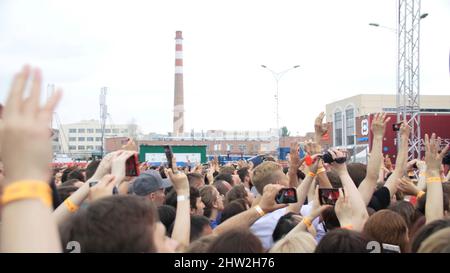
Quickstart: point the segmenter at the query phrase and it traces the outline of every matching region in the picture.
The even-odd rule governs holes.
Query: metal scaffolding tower
[[[420,15],[420,0],[398,0],[398,27],[397,31],[398,39],[398,46],[397,97],[397,121],[406,120],[411,129],[408,153],[408,160],[416,158],[420,158],[421,137],[420,132],[420,112],[419,57],[420,25],[420,19],[426,17]],[[397,134],[397,145],[399,145],[400,138]]]

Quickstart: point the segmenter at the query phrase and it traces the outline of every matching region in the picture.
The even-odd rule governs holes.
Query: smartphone
[[[173,152],[171,146],[167,145],[165,145],[164,148],[164,150],[168,164],[168,168],[172,169],[173,170],[172,162],[173,158]]]
[[[137,154],[133,154],[130,158],[127,159],[126,164],[126,176],[139,176],[139,163]]]
[[[396,123],[392,125],[393,129],[393,131],[399,131],[402,123]]]
[[[296,203],[297,201],[297,196],[296,189],[294,188],[284,188],[280,190],[275,199],[278,204]]]
[[[339,197],[339,190],[334,188],[319,188],[319,199],[320,205],[332,205],[334,206]]]
[[[299,155],[300,159],[304,158],[306,155],[306,154],[302,146],[300,146],[299,149]]]

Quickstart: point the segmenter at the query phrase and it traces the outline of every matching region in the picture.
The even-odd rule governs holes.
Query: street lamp
[[[287,73],[289,71],[300,67],[300,65],[296,65],[289,68],[281,72],[276,72],[269,68],[265,65],[261,65],[261,67],[265,68],[271,72],[276,82],[276,93],[275,97],[276,107],[276,119],[277,139],[277,146],[276,144],[277,150],[277,154],[279,151],[278,152],[280,137],[279,118],[279,82],[283,75]]]

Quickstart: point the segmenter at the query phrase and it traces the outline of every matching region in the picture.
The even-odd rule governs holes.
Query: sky
[[[103,86],[109,87],[106,100],[111,118],[107,123],[120,124],[135,121],[143,133],[166,133],[172,131],[172,114],[174,85],[175,31],[183,30],[185,118],[185,132],[213,129],[232,130],[266,130],[276,127],[275,95],[276,87],[273,74],[260,66],[263,64],[277,73],[296,65],[301,66],[288,72],[279,81],[280,126],[287,126],[293,135],[313,131],[314,116],[325,109],[326,104],[358,94],[395,94],[397,42],[395,32],[385,28],[377,28],[367,25],[372,22],[396,29],[397,1],[393,0],[292,0],[229,0],[225,1],[205,0],[126,1],[46,0],[0,0],[0,102],[4,102],[13,76],[24,64],[40,67],[44,75],[43,89],[50,83],[63,89],[63,98],[56,111],[61,124],[99,118],[99,93]],[[450,88],[449,65],[450,39],[450,0],[427,0],[422,2],[421,11],[430,15],[421,22],[420,94],[448,95]]]

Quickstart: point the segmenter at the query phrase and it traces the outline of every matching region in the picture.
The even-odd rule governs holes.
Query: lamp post
[[[279,117],[279,82],[283,75],[284,75],[289,71],[300,67],[300,65],[296,65],[285,70],[280,72],[276,72],[269,68],[265,65],[261,65],[262,68],[269,70],[272,74],[276,82],[276,93],[275,97],[276,109],[276,119],[277,139],[277,146],[276,144],[277,155],[279,152],[278,150],[279,146],[280,136]]]

